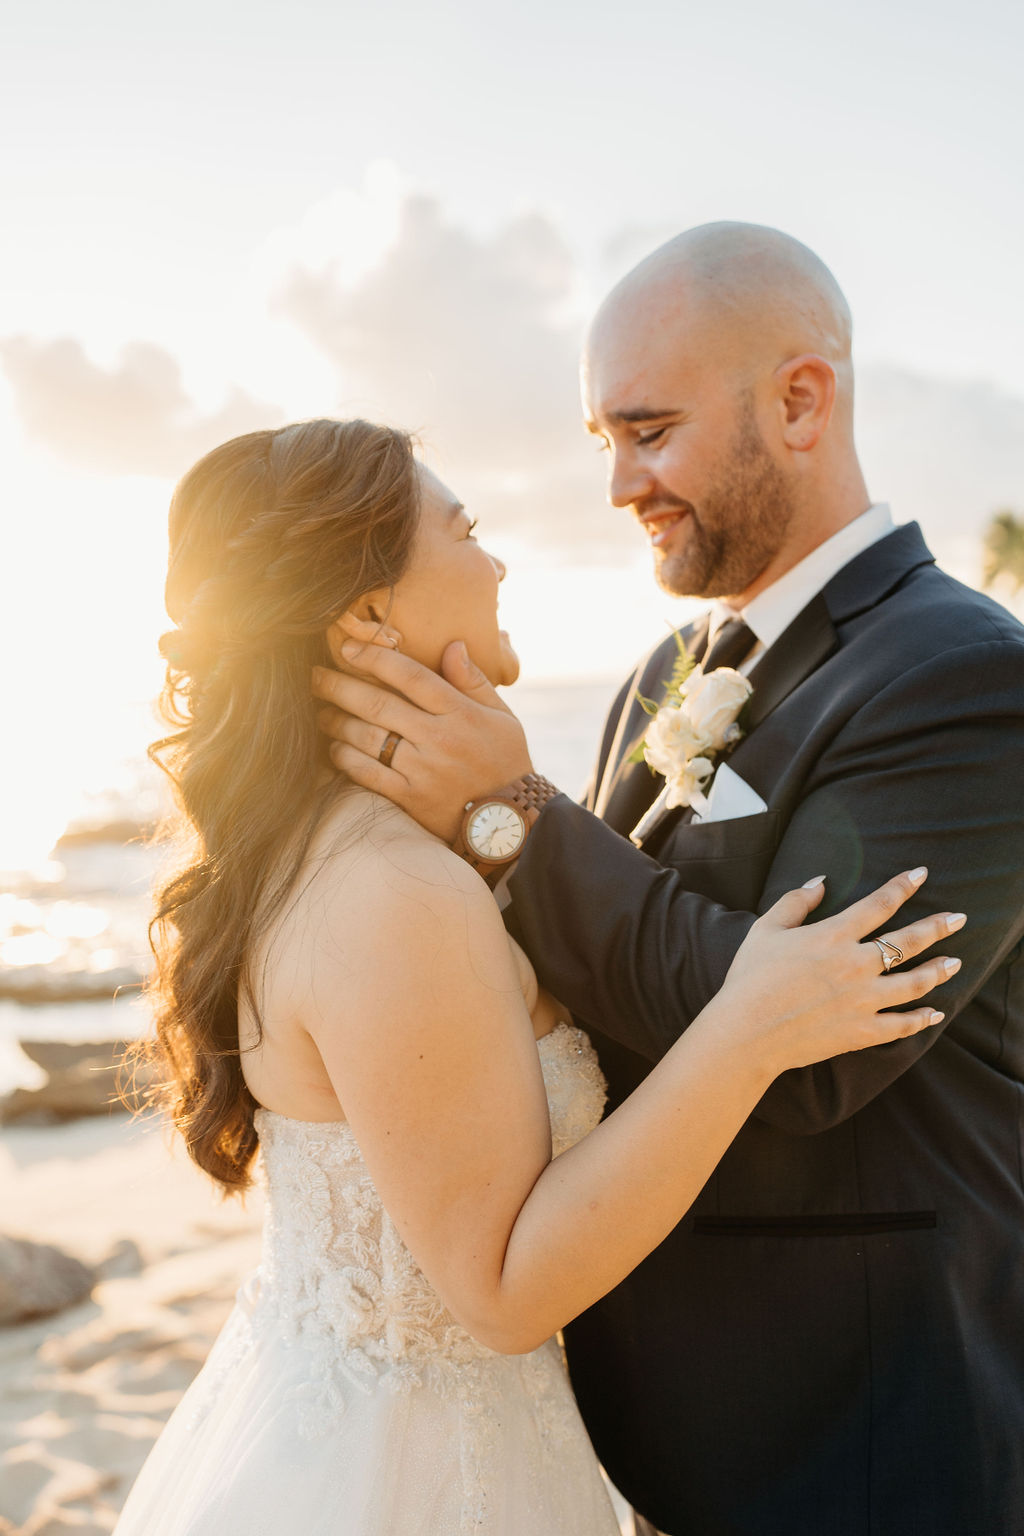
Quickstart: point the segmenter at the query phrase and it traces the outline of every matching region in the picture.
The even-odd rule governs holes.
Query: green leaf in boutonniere
[[[637,692],[634,697],[647,715],[656,719],[660,709],[667,707],[677,708],[681,704],[683,687],[697,665],[696,658],[686,645],[678,631],[673,631],[677,652],[661,704]],[[641,741],[625,761],[629,766],[645,762],[645,741]],[[657,771],[652,767],[652,774]]]
[[[648,716],[656,718],[660,708],[656,701],[649,699],[637,692],[636,697],[637,701]],[[645,740],[643,738],[626,760],[627,765],[639,764],[645,762]],[[650,772],[654,773],[653,767]]]
[[[666,689],[664,704],[673,703],[677,706],[681,701],[683,686],[697,665],[696,658],[686,645],[678,631],[674,631],[673,635],[678,651]],[[650,714],[658,711],[648,710]]]
[[[655,718],[661,708],[668,707],[677,707],[681,704],[684,686],[698,664],[695,657],[686,645],[678,631],[673,631],[673,638],[676,644],[678,653],[673,665],[661,703],[646,697],[637,691],[635,695],[636,700],[647,715]],[[642,746],[627,760],[631,762],[643,760]]]

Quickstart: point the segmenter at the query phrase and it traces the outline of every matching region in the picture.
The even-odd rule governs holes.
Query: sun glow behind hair
[[[704,8],[657,7],[637,30],[606,0],[553,8],[525,0],[513,29],[488,5],[424,9],[407,1],[354,11],[303,0],[287,19],[269,0],[252,0],[244,33],[226,0],[187,0],[160,17],[118,0],[87,8],[59,0],[8,27],[0,125],[17,149],[0,168],[9,229],[0,306],[0,442],[6,478],[0,618],[7,750],[0,768],[0,865],[41,857],[70,816],[89,815],[105,792],[127,782],[150,729],[149,700],[158,688],[166,505],[173,481],[200,452],[235,432],[317,414],[366,415],[423,433],[426,457],[481,520],[480,537],[509,563],[501,614],[523,659],[523,679],[620,676],[686,610],[655,593],[643,534],[604,502],[602,463],[580,431],[574,363],[587,314],[612,281],[670,233],[711,218],[746,218],[784,227],[816,249],[836,273],[854,309],[859,443],[873,496],[890,499],[898,522],[917,516],[945,564],[977,580],[981,528],[999,506],[1021,508],[1024,464],[1024,310],[1019,301],[1024,207],[1016,191],[1024,139],[1019,99],[1024,13],[998,0],[920,10],[868,0],[854,14],[795,1],[782,24],[751,0]]]

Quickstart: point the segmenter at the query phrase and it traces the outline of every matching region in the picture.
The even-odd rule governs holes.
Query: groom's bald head
[[[845,297],[828,267],[807,246],[780,231],[753,224],[719,222],[688,230],[659,247],[626,275],[604,300],[591,327],[586,353],[623,330],[654,325],[669,344],[709,348],[720,366],[749,370],[770,366],[804,353],[816,353],[850,377],[842,383],[851,388],[851,316]]]
[[[655,546],[660,576],[671,590],[737,595],[775,576],[868,505],[852,443],[851,317],[843,294],[827,266],[802,243],[778,231],[752,224],[716,223],[689,230],[661,246],[623,278],[601,305],[589,331],[583,361],[584,406],[590,429],[605,437],[612,451],[611,500],[632,507],[649,526],[661,514]],[[673,507],[680,511],[678,537],[665,521]],[[831,482],[840,490],[822,503],[822,488]]]

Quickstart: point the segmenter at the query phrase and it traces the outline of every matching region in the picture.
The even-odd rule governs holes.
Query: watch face
[[[525,839],[525,820],[514,806],[498,801],[482,803],[471,815],[465,833],[467,843],[474,854],[483,859],[499,862],[514,857]]]

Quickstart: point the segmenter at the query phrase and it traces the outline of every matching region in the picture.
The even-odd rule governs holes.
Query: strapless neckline
[[[563,1061],[572,1062],[582,1070],[585,1081],[590,1088],[598,1087],[603,1102],[606,1092],[603,1076],[597,1064],[596,1054],[585,1032],[566,1022],[561,1022],[545,1035],[538,1037],[536,1042],[547,1088],[549,1074],[556,1074]],[[286,1114],[257,1102],[255,1113],[258,1121],[268,1119],[314,1132],[324,1132],[333,1129],[352,1131],[348,1119],[314,1120]],[[552,1124],[553,1138],[556,1127]],[[553,1108],[549,1098],[549,1110]],[[558,1151],[566,1150],[563,1145]]]

